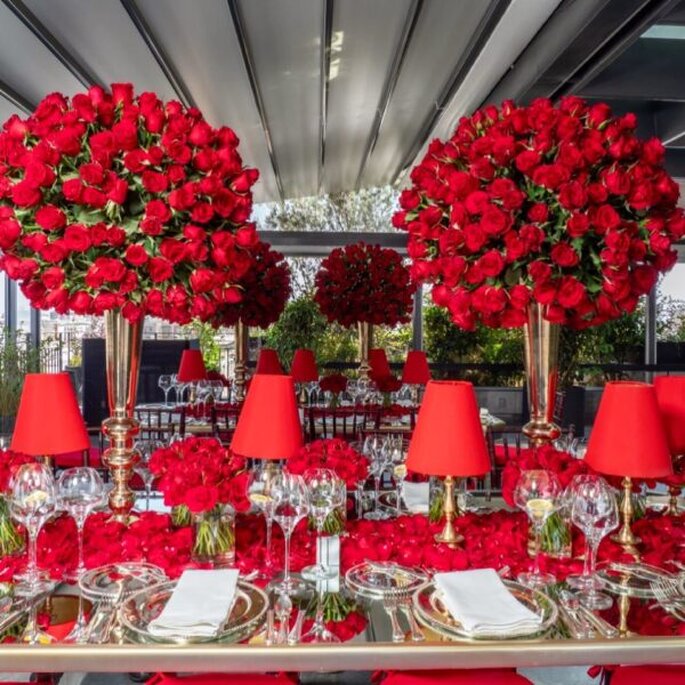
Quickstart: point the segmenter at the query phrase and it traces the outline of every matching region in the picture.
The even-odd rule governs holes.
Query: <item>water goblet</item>
[[[266,551],[263,568],[259,572],[259,578],[270,579],[273,568],[272,545],[272,532],[274,516],[275,500],[272,492],[272,488],[275,478],[281,473],[278,465],[270,461],[266,461],[251,471],[248,484],[248,498],[251,503],[263,512],[266,525]]]
[[[583,531],[587,542],[586,560],[589,555],[589,562],[586,566],[588,580],[579,596],[580,602],[590,609],[601,610],[609,608],[613,602],[612,598],[608,595],[599,591],[601,584],[596,577],[596,565],[597,551],[602,539],[619,525],[619,516],[618,507],[614,491],[604,479],[598,476],[593,476],[580,482],[575,489],[575,496],[573,500],[571,519],[574,524]]]
[[[164,446],[163,442],[154,440],[139,440],[134,444],[134,448],[137,452],[139,457],[134,466],[134,472],[137,473],[143,482],[145,493],[145,510],[149,512],[152,486],[154,482],[154,476],[149,467],[151,455],[158,449]]]
[[[341,482],[333,470],[326,469],[310,469],[305,472],[303,477],[307,488],[309,499],[310,515],[314,517],[317,533],[317,548],[319,547],[326,518],[343,503],[342,490],[340,486]],[[301,573],[306,580],[319,581],[328,579],[336,575],[336,571],[323,565],[320,559],[317,564],[304,568]]]
[[[96,470],[90,467],[77,467],[65,470],[60,476],[57,482],[57,495],[60,505],[74,519],[77,529],[78,551],[78,564],[75,577],[79,582],[86,569],[84,561],[84,528],[87,517],[99,506],[105,501],[105,490],[103,482]],[[76,623],[65,640],[69,642],[82,642],[86,637],[87,622],[84,615],[82,594],[79,592],[79,605]]]
[[[284,571],[282,580],[273,586],[275,591],[279,594],[292,594],[301,588],[302,584],[291,577],[290,568],[290,543],[292,534],[296,526],[309,512],[309,500],[306,484],[301,476],[283,472],[275,477],[272,483],[271,490],[274,501],[274,519],[282,529],[285,541],[285,554]]]
[[[378,436],[374,436],[371,448],[369,470],[373,477],[374,481],[374,506],[373,510],[365,514],[364,518],[370,520],[384,520],[389,518],[389,514],[379,509],[380,488],[382,476],[389,463],[391,455],[387,442],[379,442]]]
[[[164,395],[164,407],[169,407],[168,398],[168,394],[172,387],[172,379],[170,374],[161,374],[158,379],[158,387],[163,391]]]
[[[544,469],[522,471],[514,491],[514,500],[517,506],[526,512],[534,529],[535,537],[535,557],[532,571],[519,574],[517,579],[525,585],[535,588],[545,587],[555,581],[554,575],[547,573],[542,573],[540,569],[541,543],[541,534],[543,526],[549,517],[559,506],[558,500],[561,490],[559,482],[553,473]]]

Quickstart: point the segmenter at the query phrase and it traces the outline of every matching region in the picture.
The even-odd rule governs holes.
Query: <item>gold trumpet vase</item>
[[[524,327],[524,340],[525,364],[530,420],[521,430],[533,445],[540,446],[556,440],[561,434],[561,429],[553,420],[556,397],[560,332],[560,325],[551,323],[544,318],[544,306],[537,303],[531,303],[528,307],[526,323]]]
[[[133,323],[128,322],[118,310],[105,312],[106,381],[108,404],[110,416],[102,422],[102,431],[111,443],[103,455],[103,460],[110,471],[114,486],[109,497],[109,505],[115,519],[128,524],[134,504],[134,496],[128,485],[137,456],[133,446],[135,438],[139,430],[139,425],[133,416],[136,399],[140,365],[143,325],[143,320]]]
[[[359,378],[369,379],[370,366],[369,359],[370,351],[373,346],[373,325],[368,322],[358,322],[359,345],[360,353]]]
[[[234,397],[236,402],[242,402],[245,397],[245,390],[247,379],[247,364],[249,345],[249,328],[239,320],[235,326],[235,346]]]

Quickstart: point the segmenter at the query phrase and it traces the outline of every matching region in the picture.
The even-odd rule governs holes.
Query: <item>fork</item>
[[[411,635],[411,640],[416,642],[425,641],[425,636],[413,612],[412,599],[412,594],[409,592],[401,592],[396,595],[397,601],[397,606],[407,618],[409,624]]]
[[[672,582],[656,581],[650,585],[658,602],[665,610],[680,621],[685,621],[685,598],[680,596],[676,585]]]
[[[397,596],[393,595],[385,598],[383,601],[383,606],[390,619],[392,630],[392,642],[405,642],[405,635],[404,631],[400,625],[397,614],[399,601]]]

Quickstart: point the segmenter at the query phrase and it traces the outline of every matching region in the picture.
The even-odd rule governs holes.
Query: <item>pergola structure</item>
[[[225,123],[237,129],[245,161],[261,170],[254,201],[267,202],[404,182],[410,169],[433,137],[448,137],[458,118],[483,104],[510,98],[524,103],[538,96],[555,97],[570,93],[609,102],[616,112],[636,111],[643,136],[659,135],[667,144],[667,166],[672,174],[685,179],[685,14],[684,0],[137,0],[0,0],[0,121],[14,113],[25,114],[48,92],[76,93],[91,85],[132,80],[138,91],[153,90],[163,98],[198,106],[213,125]],[[321,256],[337,245],[364,238],[402,251],[406,236],[388,229],[387,233],[360,234],[263,232],[262,237],[290,256]],[[6,326],[17,327],[17,296],[15,283],[6,283],[4,303]],[[656,362],[655,299],[652,295],[648,308],[647,362]],[[30,324],[34,341],[40,337],[40,317],[34,312]]]

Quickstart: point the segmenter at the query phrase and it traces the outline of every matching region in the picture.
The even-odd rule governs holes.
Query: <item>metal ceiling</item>
[[[638,37],[645,27],[681,8],[671,0],[0,0],[0,118],[31,109],[44,94],[57,90],[72,95],[91,83],[133,81],[138,91],[155,90],[161,97],[198,105],[212,125],[230,124],[240,136],[243,159],[262,172],[254,200],[262,202],[385,184],[400,181],[433,136],[447,136],[459,118],[487,100],[580,90],[590,97],[609,96],[628,105],[640,99],[643,110],[654,113],[651,97],[662,103],[652,120],[671,137],[674,148],[685,145],[685,90],[677,81],[685,62],[685,41],[673,40],[643,45]],[[630,77],[630,68],[650,83],[644,91]],[[679,23],[683,13],[670,18]]]

